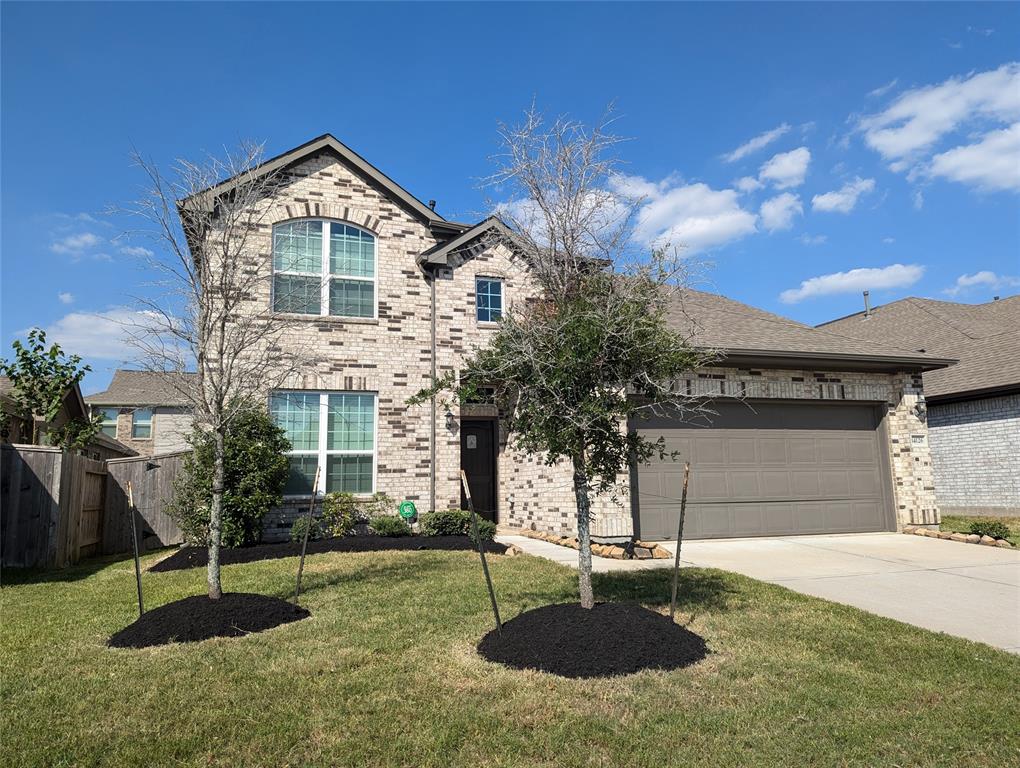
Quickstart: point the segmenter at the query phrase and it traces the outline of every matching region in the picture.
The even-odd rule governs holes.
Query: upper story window
[[[476,317],[479,322],[496,322],[501,318],[503,310],[503,283],[499,279],[478,277],[476,281]]]
[[[151,408],[139,408],[134,411],[132,417],[132,439],[150,439],[152,436],[152,420],[153,412]]]
[[[273,310],[277,312],[362,318],[374,318],[376,314],[375,280],[376,276],[376,238],[368,232],[347,224],[323,220],[299,220],[276,225],[273,231]]]
[[[119,409],[104,408],[97,411],[101,418],[101,432],[106,435],[113,438],[117,438],[117,424]]]

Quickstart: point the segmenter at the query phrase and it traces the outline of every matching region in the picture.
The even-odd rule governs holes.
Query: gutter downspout
[[[437,412],[437,395],[433,393],[430,399],[430,511],[436,511],[436,472],[437,430],[436,424]],[[431,385],[435,384],[437,375],[436,322],[436,276],[434,271],[426,271],[430,286],[431,378]]]

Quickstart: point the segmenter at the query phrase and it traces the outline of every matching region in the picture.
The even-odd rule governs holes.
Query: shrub
[[[394,537],[409,536],[412,532],[409,526],[402,518],[393,516],[380,516],[371,519],[370,526],[378,535],[388,537]]]
[[[225,488],[223,497],[222,544],[228,548],[258,543],[261,537],[263,518],[272,507],[280,504],[289,469],[286,453],[291,448],[283,430],[276,425],[265,407],[254,403],[237,404],[237,414],[227,432],[225,442]],[[207,544],[211,500],[213,465],[213,438],[208,433],[196,427],[189,439],[194,451],[185,458],[183,470],[174,485],[174,495],[167,512],[175,520],[187,539],[198,544]]]
[[[970,533],[1000,539],[1007,539],[1010,533],[1009,529],[1003,522],[992,519],[976,519],[970,523]]]
[[[456,509],[447,509],[449,510],[429,512],[421,516],[419,522],[422,535],[435,536],[465,535],[470,525],[470,516],[467,511]]]
[[[466,535],[475,543],[470,511],[455,509],[444,510],[423,514],[420,520],[421,531],[425,535],[437,536]],[[488,520],[478,517],[478,523],[479,535],[482,541],[493,541],[496,531],[496,525]]]
[[[322,512],[319,524],[323,535],[327,537],[343,536],[350,533],[355,524],[362,521],[358,503],[354,496],[349,493],[333,492],[325,495],[322,502]]]
[[[305,529],[309,524],[309,520],[306,515],[302,515],[292,524],[290,535],[291,541],[299,543],[303,541]],[[319,520],[313,517],[310,522],[311,527],[308,536],[309,540],[314,540],[323,538],[323,533]]]

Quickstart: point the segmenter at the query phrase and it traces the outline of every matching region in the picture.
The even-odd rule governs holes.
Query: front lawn
[[[492,625],[478,558],[467,552],[318,553],[307,560],[303,601],[312,617],[248,637],[140,650],[111,650],[104,645],[109,635],[135,619],[132,560],[103,561],[48,575],[6,573],[0,608],[0,764],[14,766],[170,765],[205,766],[606,766],[1005,765],[1020,762],[1020,658],[982,645],[932,633],[721,571],[685,570],[682,586],[684,617],[714,652],[694,668],[611,679],[575,680],[502,668],[479,659],[473,646]],[[576,599],[575,573],[535,558],[492,556],[490,562],[505,619],[539,605]],[[285,597],[293,587],[296,559],[227,566],[225,588]],[[668,598],[668,570],[600,576],[595,587],[601,599],[637,599],[660,609]],[[143,574],[151,608],[204,590],[204,570]]]
[[[1015,546],[1020,547],[1020,517],[988,516],[983,515],[976,517],[956,515],[943,515],[941,519],[940,530],[967,534],[971,533],[970,526],[976,520],[994,520],[1002,523],[1009,529],[1010,535],[1006,538]]]

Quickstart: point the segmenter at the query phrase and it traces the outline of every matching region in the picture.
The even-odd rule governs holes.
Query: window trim
[[[287,452],[285,456],[315,456],[320,469],[318,486],[312,492],[317,498],[326,494],[326,461],[329,456],[363,456],[368,454],[365,450],[336,449],[327,450],[328,429],[329,395],[348,395],[371,396],[373,405],[372,421],[373,435],[371,454],[372,460],[371,491],[352,494],[357,498],[370,498],[378,491],[378,452],[379,392],[371,390],[320,390],[280,389],[270,392],[268,406],[272,416],[272,395],[286,394],[319,395],[319,426],[316,450],[292,450]],[[290,494],[284,493],[284,500],[309,498],[309,494],[305,493]]]
[[[475,311],[476,323],[486,326],[493,326],[497,324],[505,314],[506,308],[506,281],[501,277],[482,275],[475,275]],[[499,284],[500,288],[499,296],[500,300],[499,317],[495,319],[483,320],[479,318],[478,313],[481,308],[478,301],[479,291],[479,283],[482,281]],[[491,314],[491,307],[488,308]]]
[[[131,414],[132,418],[131,425],[131,439],[136,440],[150,440],[154,439],[154,421],[155,409],[151,407],[142,407],[133,409]],[[149,411],[149,419],[147,423],[149,434],[146,436],[139,436],[135,434],[136,426],[136,418],[140,411]]]
[[[271,235],[270,261],[272,278],[270,282],[270,309],[273,314],[290,316],[314,318],[330,318],[341,321],[363,321],[379,320],[379,237],[376,232],[346,220],[323,217],[299,217],[276,222],[272,226]],[[300,277],[315,277],[316,273],[291,270],[277,270],[275,264],[275,234],[278,227],[298,222],[319,222],[324,225],[321,239],[322,247],[320,271],[317,275],[320,281],[320,307],[318,313],[310,313],[276,310],[275,305],[276,291],[275,287],[277,275]],[[373,273],[371,277],[348,275],[334,275],[329,271],[330,257],[330,238],[329,225],[334,223],[345,225],[373,236]],[[338,279],[371,283],[373,287],[373,311],[371,316],[351,315],[334,315],[330,313],[329,301],[331,284],[334,278]]]

